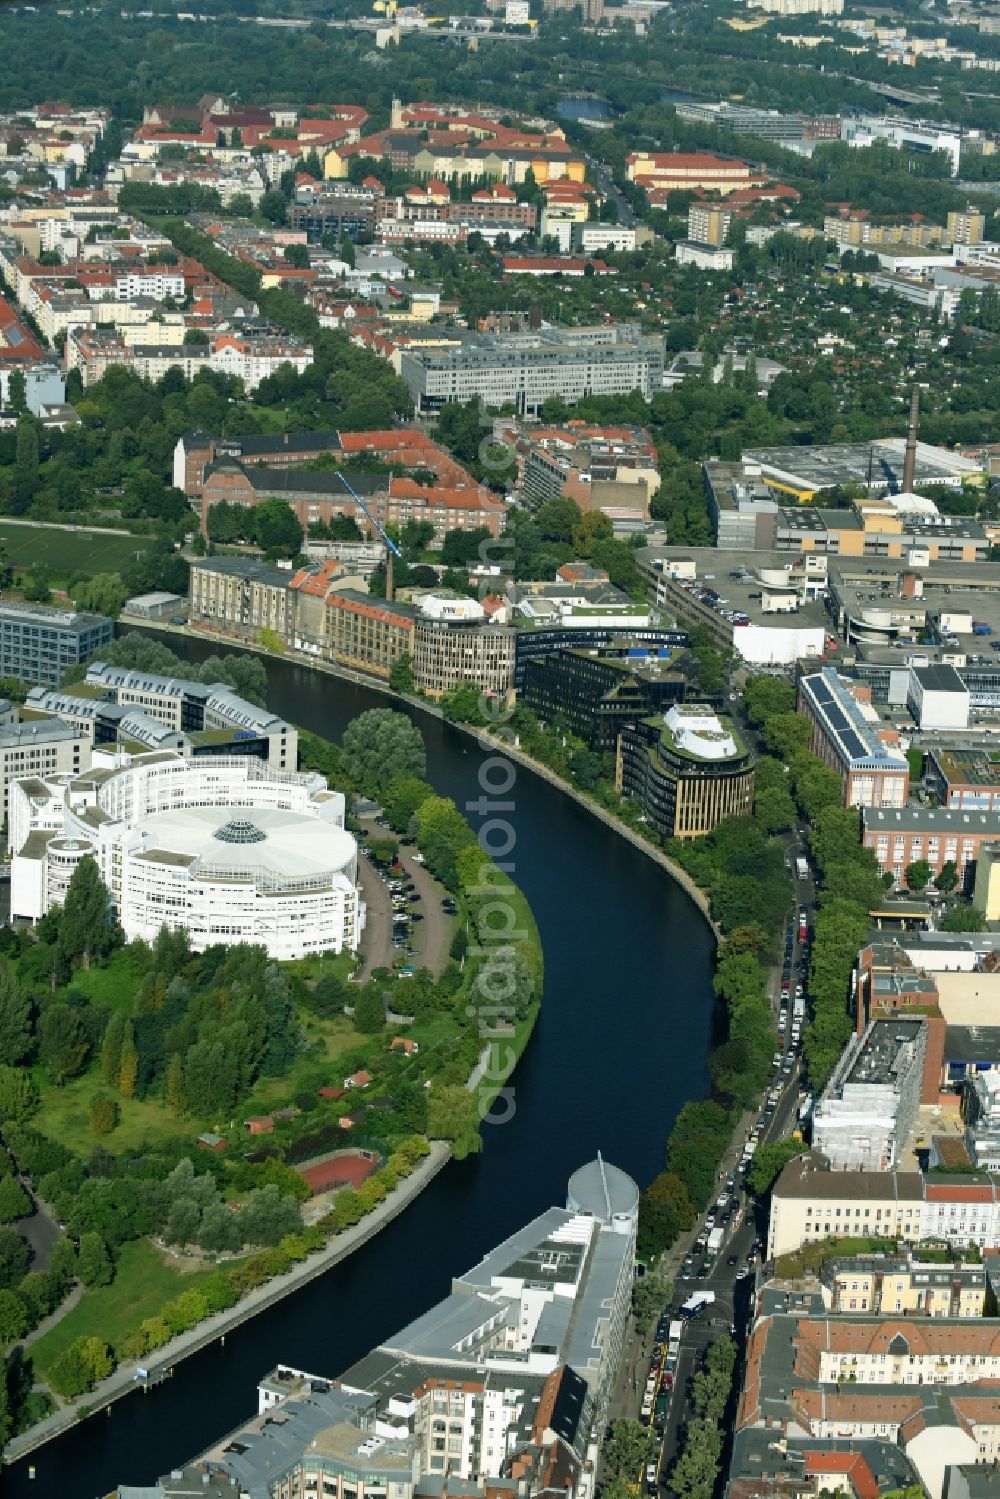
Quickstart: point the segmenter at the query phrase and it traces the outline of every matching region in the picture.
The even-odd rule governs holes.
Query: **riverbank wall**
[[[480,727],[454,722],[453,727],[473,738],[484,748],[506,756],[567,796],[665,870],[695,904],[718,942],[720,931],[712,916],[708,897],[682,867],[608,810],[602,807],[557,773],[510,742],[509,737],[496,735]],[[144,620],[127,618],[119,621],[119,625],[165,634],[171,634],[232,650],[246,651],[335,678],[346,680],[439,719],[445,718],[438,704],[413,695],[398,693],[385,682],[352,669],[297,653],[274,653],[263,646],[234,640],[223,634]]]
[[[150,1355],[123,1363],[73,1408],[64,1407],[8,1442],[2,1455],[7,1463],[23,1458],[86,1417],[104,1409],[126,1395],[147,1390],[172,1373],[175,1365],[225,1336],[245,1322],[325,1272],[363,1246],[409,1206],[451,1159],[451,1148],[446,1142],[431,1142],[429,1153],[370,1213],[299,1264],[248,1293],[235,1307],[215,1314]],[[151,1372],[148,1383],[136,1377],[139,1367]]]

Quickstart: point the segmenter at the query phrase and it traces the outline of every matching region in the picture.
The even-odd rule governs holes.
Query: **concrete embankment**
[[[289,1271],[247,1294],[235,1307],[212,1316],[141,1360],[125,1361],[75,1408],[63,1408],[7,1443],[3,1458],[10,1463],[23,1457],[78,1422],[80,1408],[90,1414],[143,1387],[136,1377],[137,1366],[153,1371],[155,1376],[172,1372],[174,1365],[220,1338],[271,1305],[322,1274],[365,1244],[410,1204],[448,1162],[452,1151],[445,1142],[432,1142],[429,1154],[418,1163],[411,1175],[400,1182],[374,1210],[354,1226],[337,1235],[326,1246]]]
[[[453,726],[477,740],[482,747],[506,755],[566,795],[664,869],[686,893],[701,913],[717,939],[720,931],[712,918],[708,898],[683,868],[613,814],[593,801],[557,773],[519,748],[481,728],[459,723]],[[119,623],[177,635],[225,648],[243,650],[300,667],[305,666],[321,674],[343,679],[381,694],[439,719],[444,716],[439,706],[420,697],[397,693],[384,682],[354,670],[294,653],[276,655],[259,645],[233,640],[222,634],[137,619],[123,619]]]

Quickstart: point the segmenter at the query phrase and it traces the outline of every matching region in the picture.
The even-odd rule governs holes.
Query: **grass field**
[[[214,1269],[184,1273],[167,1265],[158,1250],[147,1240],[136,1240],[122,1246],[117,1263],[115,1279],[110,1286],[92,1288],[86,1291],[77,1306],[31,1347],[29,1353],[39,1370],[44,1371],[78,1336],[98,1336],[117,1349],[123,1338],[175,1297],[214,1274]]]
[[[45,563],[56,574],[83,573],[92,576],[101,573],[116,573],[136,558],[136,554],[149,545],[149,539],[141,536],[111,535],[83,530],[79,531],[50,526],[14,524],[0,520],[0,541],[6,552],[7,559],[13,568],[27,568],[38,562]]]
[[[44,1087],[42,1108],[34,1121],[41,1132],[81,1156],[88,1156],[98,1144],[113,1153],[129,1148],[140,1148],[179,1138],[189,1141],[193,1151],[197,1135],[204,1126],[191,1119],[182,1119],[174,1116],[158,1098],[125,1100],[103,1081],[98,1068],[92,1068],[86,1075],[71,1080],[62,1088]],[[90,1107],[97,1093],[113,1096],[120,1105],[120,1123],[110,1135],[96,1136],[90,1128]]]

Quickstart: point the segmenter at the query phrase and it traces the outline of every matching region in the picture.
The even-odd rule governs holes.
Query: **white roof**
[[[353,870],[357,847],[351,834],[314,817],[276,808],[227,806],[217,807],[199,806],[154,814],[137,822],[145,850],[158,849],[191,856],[214,870],[230,870],[234,875],[249,868],[265,871],[272,879],[298,881]]]

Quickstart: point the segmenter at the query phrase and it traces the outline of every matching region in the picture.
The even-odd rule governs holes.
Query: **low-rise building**
[[[650,824],[661,837],[694,838],[709,832],[727,816],[749,815],[753,802],[754,760],[733,722],[721,719],[709,705],[676,703],[662,716],[653,717],[623,728],[619,737],[616,766],[616,786],[620,793],[631,795],[637,800]]]
[[[919,1250],[905,1255],[884,1256],[833,1257],[824,1261],[820,1271],[820,1287],[824,1304],[832,1314],[859,1313],[876,1316],[899,1314],[929,1317],[980,1318],[985,1314],[987,1301],[987,1274],[981,1262],[941,1264],[933,1260],[921,1261]]]

